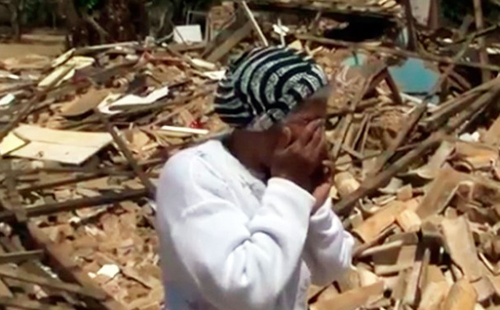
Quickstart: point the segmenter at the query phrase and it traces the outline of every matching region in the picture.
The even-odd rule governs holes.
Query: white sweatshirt
[[[176,154],[166,164],[161,174],[157,197],[157,223],[160,240],[160,254],[166,292],[167,310],[307,310],[306,297],[309,284],[325,285],[331,282],[350,266],[354,239],[344,230],[340,221],[331,209],[331,203],[327,203],[310,217],[310,213],[315,200],[313,196],[292,182],[278,178],[269,179],[267,186],[252,174],[226,150],[220,141],[214,140]]]

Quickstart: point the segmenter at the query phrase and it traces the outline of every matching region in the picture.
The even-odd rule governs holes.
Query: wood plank
[[[322,44],[326,46],[335,46],[358,50],[363,50],[392,55],[415,58],[442,63],[443,64],[451,64],[495,71],[500,71],[500,66],[489,64],[485,65],[478,63],[462,61],[453,59],[450,57],[442,57],[430,54],[431,53],[419,53],[403,50],[396,48],[384,47],[379,45],[375,46],[373,44],[357,43],[311,36],[312,35],[302,35],[300,34],[295,37],[301,40],[309,40],[313,42]]]
[[[0,306],[11,307],[18,309],[35,310],[69,310],[74,308],[64,305],[59,305],[55,306],[41,303],[37,301],[28,300],[16,298],[4,297],[0,297]]]
[[[105,298],[105,294],[100,291],[81,287],[81,286],[69,283],[65,283],[54,279],[36,276],[20,270],[18,269],[10,268],[6,266],[2,266],[0,269],[0,277],[3,278],[12,279],[48,287],[54,289],[65,291],[78,294],[85,296],[91,297],[96,299],[101,300]]]
[[[408,274],[412,271],[408,269],[406,270],[401,271],[397,277],[396,283],[397,283],[391,294],[392,299],[398,301],[396,302],[401,302],[404,297],[407,285],[407,282]]]
[[[360,307],[365,306],[371,301],[382,297],[384,292],[384,283],[385,282],[381,281],[377,283],[366,287],[362,287],[348,291],[333,297],[333,298],[321,300],[315,304],[315,309],[320,310],[355,310]]]
[[[44,248],[50,260],[52,268],[57,271],[63,280],[70,281],[75,281],[80,284],[83,288],[93,291],[99,291],[99,295],[104,294],[105,300],[99,303],[94,302],[90,297],[84,301],[90,303],[89,308],[94,309],[121,310],[127,310],[127,306],[123,305],[109,296],[99,287],[94,282],[88,275],[88,274],[79,268],[71,255],[57,244],[52,243],[46,234],[33,223],[28,223],[28,230],[35,243]]]
[[[421,284],[423,292],[424,290],[425,292],[426,287],[432,284],[432,283],[441,282],[445,282],[446,284],[446,279],[443,273],[440,268],[436,265],[429,265],[425,274],[425,278],[423,280]]]
[[[369,242],[373,240],[385,229],[395,222],[396,218],[399,214],[405,210],[405,204],[398,201],[394,201],[389,204],[362,223],[360,226],[352,231],[359,236],[364,242]]]
[[[484,29],[484,21],[482,7],[483,0],[473,0],[475,16],[476,30],[480,31]],[[489,62],[489,57],[486,48],[486,39],[481,36],[478,40],[480,50],[479,51],[479,55],[480,61],[482,65],[487,65]],[[483,84],[491,80],[491,73],[486,70],[482,70],[482,78]]]
[[[432,282],[425,288],[423,292],[421,301],[418,307],[418,310],[439,310],[441,304],[445,299],[447,295],[450,288],[448,284],[444,280],[439,282]]]
[[[495,289],[489,278],[485,276],[484,276],[479,280],[471,283],[478,295],[477,300],[482,303],[488,301],[495,293]]]
[[[107,133],[96,133],[56,130],[27,125],[23,125],[13,131],[15,134],[29,142],[27,145],[16,150],[11,153],[12,156],[40,160],[48,160],[77,165],[81,164],[100,150],[112,142],[112,137]]]
[[[253,27],[251,21],[248,21],[244,26],[236,30],[228,39],[223,42],[213,50],[206,60],[210,62],[217,62],[225,56],[231,49],[248,36],[249,36],[251,32]]]
[[[408,245],[402,247],[399,253],[398,258],[396,264],[384,265],[375,265],[375,273],[380,276],[394,274],[406,269],[410,269],[414,264],[416,258],[417,252],[417,245]]]
[[[399,253],[400,248],[404,245],[404,241],[402,240],[398,240],[391,242],[387,243],[377,246],[375,246],[364,251],[359,254],[359,258],[367,257],[370,256],[378,254],[388,255],[387,251],[388,252],[394,252]]]
[[[72,117],[79,116],[91,112],[95,108],[107,97],[110,92],[108,89],[93,89],[91,88],[88,92],[74,100],[65,104],[61,108],[61,116]]]
[[[9,252],[25,252],[27,251],[23,246],[18,240],[17,238],[0,237],[0,254],[6,254],[5,250]],[[40,262],[39,260],[31,260],[18,265],[21,269],[32,274],[43,276],[52,276],[52,273],[47,271]],[[5,280],[5,284],[0,280],[0,287],[3,285],[8,289],[5,285],[17,284],[14,286],[19,286],[21,283],[25,289],[30,292],[32,284],[21,282],[14,280]],[[76,303],[76,297],[72,294],[65,292],[60,291],[56,293],[63,297],[68,304],[66,306],[72,305]],[[14,295],[9,291],[6,292],[2,290],[0,296],[5,297],[14,298]],[[55,294],[54,290],[45,287],[45,291],[50,295]],[[8,306],[7,310],[12,310],[12,308]],[[75,308],[71,306],[71,310]]]
[[[344,292],[352,290],[361,287],[360,280],[360,276],[358,272],[358,271],[353,268],[351,268],[345,272],[342,277],[340,277],[337,281],[338,286],[341,292]]]
[[[461,181],[461,174],[451,168],[442,168],[440,171],[436,179],[431,183],[430,188],[421,203],[416,212],[419,217],[423,220],[433,215],[441,212],[446,207],[453,197],[460,181]]]
[[[420,255],[420,259],[415,261],[413,268],[407,280],[407,285],[403,301],[405,305],[415,306],[418,299],[418,293],[419,285],[422,273],[424,269],[426,269],[428,263],[430,259],[430,252],[427,248],[423,255],[424,256]]]
[[[103,196],[92,197],[46,204],[47,205],[31,206],[26,208],[27,214],[28,217],[32,217],[51,214],[61,212],[77,210],[78,209],[115,203],[142,198],[148,194],[147,190],[142,189],[140,190],[127,190],[122,193],[110,193]],[[11,222],[16,221],[15,212],[8,210],[6,211],[0,211],[0,221]]]
[[[0,264],[15,263],[23,262],[23,261],[43,258],[43,251],[39,250],[38,250],[33,251],[17,252],[2,254],[0,254]]]
[[[474,310],[477,300],[477,294],[472,285],[466,279],[462,279],[454,284],[451,288],[445,301],[443,305],[442,310]]]
[[[359,188],[360,184],[354,177],[351,173],[347,172],[340,172],[335,175],[334,180],[334,184],[338,191],[340,195],[340,197],[345,197],[355,191]]]
[[[489,275],[486,277],[488,277],[496,294],[496,296],[500,296],[500,276],[497,276]]]
[[[269,44],[262,30],[250,9],[247,4],[246,1],[241,1],[241,4],[249,20],[251,21],[252,25],[263,45],[267,47]]]
[[[446,161],[454,150],[454,143],[447,141],[442,141],[440,145],[434,153],[427,162],[426,164],[420,167],[415,170],[410,170],[409,173],[411,175],[417,175],[421,178],[429,180],[434,180],[438,175]]]
[[[417,232],[419,231],[422,224],[422,222],[419,216],[414,211],[410,210],[405,210],[397,216],[396,220],[398,224],[402,229],[405,232]]]
[[[472,281],[476,281],[480,279],[483,274],[483,269],[478,257],[477,249],[475,246],[472,234],[468,222],[464,216],[461,216],[455,219],[444,219],[441,224],[448,250],[453,261],[461,268],[463,273]]]
[[[112,137],[108,133],[88,132],[71,131],[50,129],[31,125],[22,125],[13,131],[20,137],[29,141],[33,141],[64,145],[71,145],[83,147],[100,148],[112,142]]]

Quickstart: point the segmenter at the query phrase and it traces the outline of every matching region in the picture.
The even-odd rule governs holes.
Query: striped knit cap
[[[215,110],[224,122],[235,128],[244,128],[255,131],[260,131],[268,129],[274,124],[281,121],[298,105],[317,91],[327,85],[327,77],[323,70],[314,62],[312,58],[303,53],[289,48],[271,47],[253,49],[240,57],[229,69],[224,78],[219,84],[214,103]]]

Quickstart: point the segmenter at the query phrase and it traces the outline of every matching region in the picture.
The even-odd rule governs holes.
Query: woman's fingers
[[[303,146],[305,146],[309,144],[314,135],[318,128],[322,125],[323,121],[321,120],[318,120],[311,122],[308,124],[303,132],[300,136],[298,140],[299,143]]]

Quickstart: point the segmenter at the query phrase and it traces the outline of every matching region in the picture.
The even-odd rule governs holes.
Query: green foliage
[[[453,22],[457,24],[461,24],[467,14],[474,16],[473,0],[440,0],[441,4],[442,14],[448,19]],[[500,0],[490,0],[488,1],[482,1],[483,9],[483,13],[486,19],[491,21],[496,22],[499,12],[500,12],[499,7]]]
[[[85,9],[90,11],[95,9],[101,4],[103,0],[76,0],[77,7],[80,9]],[[70,0],[64,0],[67,1],[72,1]]]
[[[51,14],[55,14],[54,7],[55,0],[24,0],[24,5],[21,9],[22,15],[22,23],[30,25],[38,24],[42,24],[46,21],[50,19]]]

